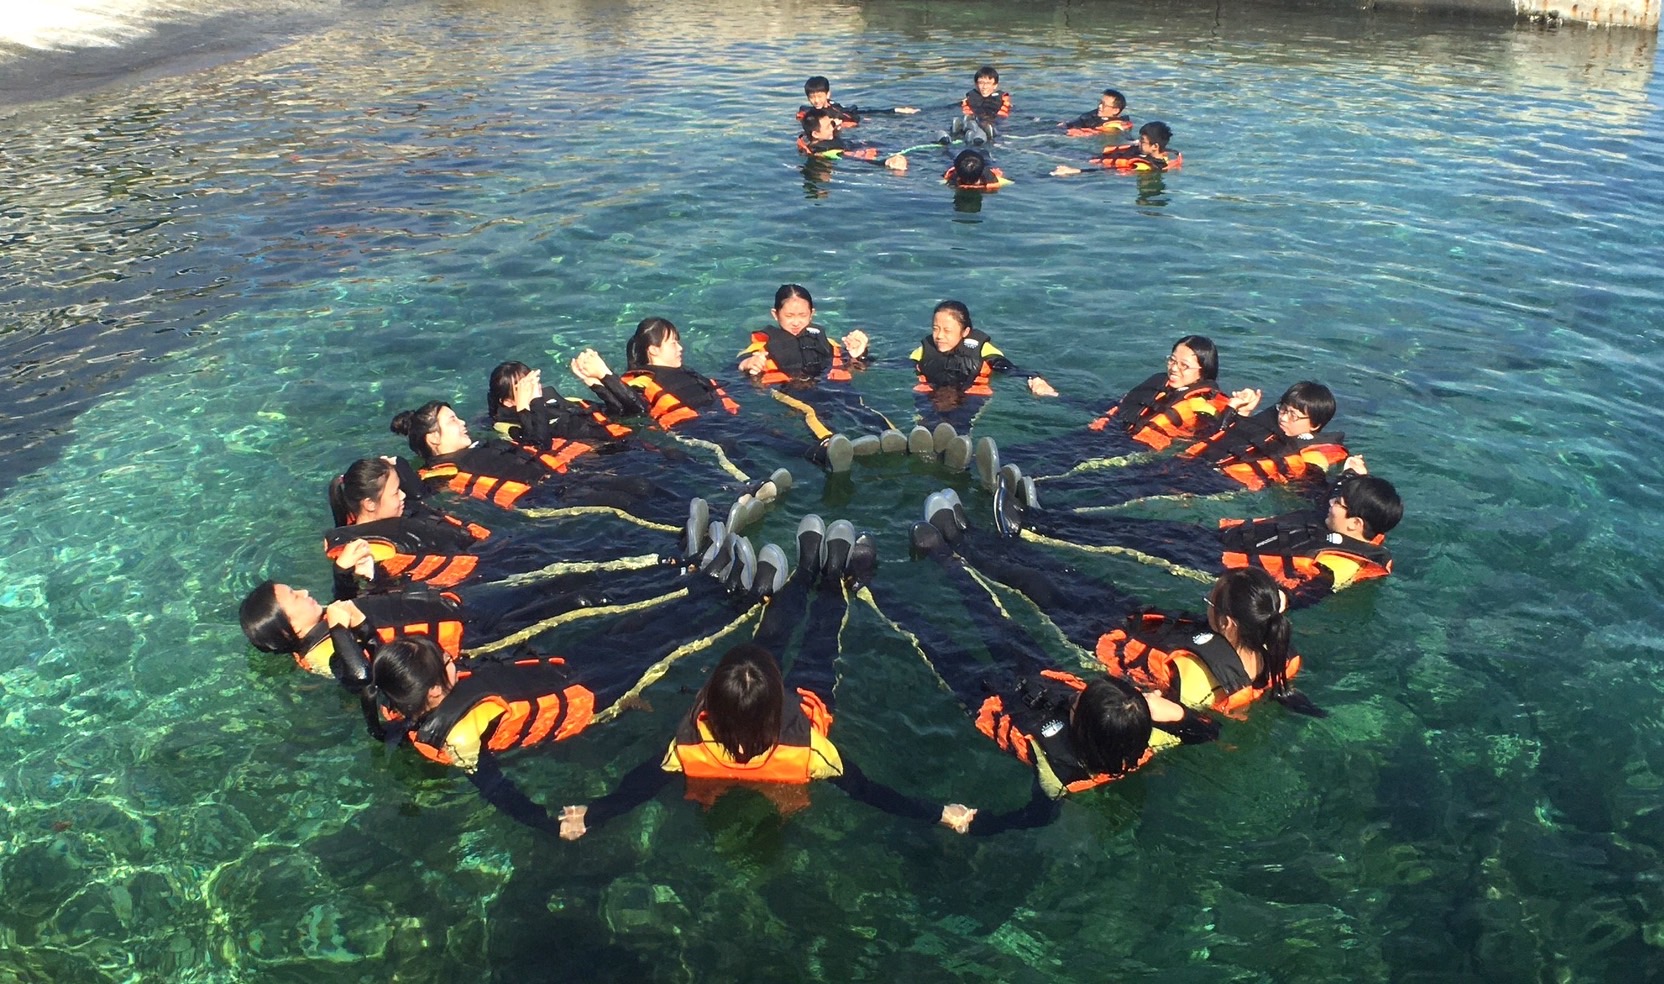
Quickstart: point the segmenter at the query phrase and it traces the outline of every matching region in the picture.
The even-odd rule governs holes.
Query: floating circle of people
[[[487,382],[488,438],[476,439],[453,405],[436,399],[392,418],[419,464],[374,455],[354,462],[328,486],[335,526],[323,537],[334,580],[327,605],[288,583],[262,582],[241,603],[241,624],[252,645],[334,678],[358,698],[370,733],[465,772],[486,799],[521,823],[572,840],[645,802],[680,774],[691,798],[709,803],[735,785],[764,789],[788,812],[817,779],[890,814],[977,835],[1050,823],[1063,797],[1121,779],[1172,746],[1210,741],[1263,697],[1304,715],[1325,713],[1293,687],[1302,666],[1289,614],[1393,569],[1384,540],[1403,515],[1399,495],[1335,431],[1336,397],[1320,382],[1296,381],[1268,408],[1259,389],[1220,390],[1218,348],[1200,334],[1176,339],[1164,366],[1071,433],[1004,451],[972,430],[999,376],[1022,378],[1034,397],[1058,397],[1051,383],[1014,365],[957,299],[935,305],[929,331],[911,352],[919,423],[904,431],[847,384],[873,360],[864,331],[834,339],[818,324],[810,290],[787,283],[774,296],[768,324],[750,335],[735,368],[751,382],[739,396],[685,362],[680,330],[662,316],[643,319],[626,345],[622,373],[591,349],[569,363],[590,398],[561,397],[527,364],[503,362]],[[1034,771],[1028,802],[1002,815],[913,797],[870,778],[832,742],[839,630],[852,603],[869,606],[922,656],[977,730]],[[497,753],[571,739],[618,716],[680,659],[710,648],[726,652],[664,737],[666,746],[597,800],[553,809],[527,795],[501,770]],[[883,544],[837,516],[798,515],[794,544],[754,546],[746,536],[771,510],[786,510],[795,479],[778,461],[803,460],[852,488],[855,459],[907,454],[956,485],[926,495],[907,544]],[[983,156],[1012,111],[992,66],[982,68],[940,144],[969,143],[944,178],[959,188],[995,188],[1008,179]],[[1151,497],[1263,490],[1274,483],[1307,498],[1308,507],[1281,516],[1221,520],[1219,528],[1143,517],[1115,508]],[[1160,611],[1069,566],[1078,552],[1122,555],[1196,580],[1195,611]],[[863,155],[839,135],[873,111],[833,103],[826,78],[808,80],[799,148],[815,157]],[[879,553],[954,590],[980,643],[972,649],[880,574]],[[1024,596],[1084,658],[1063,666],[999,607],[991,584]],[[1135,146],[1106,149],[1096,163],[1108,168],[1178,166],[1165,124],[1146,123]],[[546,632],[579,622],[606,634],[605,658],[546,654],[528,645]],[[1071,136],[1130,131],[1124,96],[1106,89],[1096,109],[1060,126]],[[485,505],[540,520],[591,516],[602,537],[535,536],[539,523],[496,524]],[[751,400],[778,401],[806,426],[780,432],[763,422]],[[483,523],[447,511],[477,509]]]

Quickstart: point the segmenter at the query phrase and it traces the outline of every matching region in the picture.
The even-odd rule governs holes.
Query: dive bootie
[[[776,470],[753,493],[755,498],[762,503],[770,503],[791,489],[793,482],[793,478],[789,470],[781,468]]]
[[[860,587],[870,583],[876,573],[879,562],[876,541],[871,533],[863,532],[856,537],[845,565],[845,582],[854,587]]]
[[[953,519],[961,533],[969,529],[968,519],[962,502],[957,492],[951,488],[943,488],[940,493],[951,508]]]
[[[931,431],[921,425],[916,425],[908,435],[907,444],[908,451],[915,456],[926,456],[934,453],[934,443]]]
[[[906,450],[908,445],[908,438],[899,430],[892,428],[884,431],[880,434],[881,451],[886,454],[900,453]]]
[[[783,588],[789,576],[789,569],[784,551],[776,544],[768,543],[757,553],[755,574],[752,590],[757,596],[766,598],[772,596]]]
[[[939,455],[944,454],[947,450],[949,445],[957,439],[958,435],[953,425],[945,420],[938,424],[932,432],[933,451]]]
[[[824,542],[826,534],[826,526],[820,516],[811,513],[803,517],[798,526],[797,531],[798,556],[797,567],[807,577],[813,578],[818,576],[824,564]]]
[[[729,512],[727,528],[732,533],[737,535],[754,526],[766,512],[766,504],[749,494],[744,494],[737,500]]]
[[[865,457],[882,453],[882,439],[877,435],[868,434],[854,439],[851,442],[854,457]]]
[[[699,570],[719,580],[726,574],[732,562],[732,537],[728,534],[724,523],[720,521],[712,521],[709,529],[711,540],[699,563]]]
[[[954,505],[943,492],[939,491],[928,495],[924,504],[925,521],[938,530],[943,541],[950,544],[959,541],[962,531],[954,515]]]
[[[1002,535],[1010,537],[1020,534],[1023,524],[1023,507],[1021,486],[1023,478],[1017,465],[1011,464],[1003,467],[998,476],[998,483],[994,493],[994,518],[996,527]]]
[[[854,454],[852,445],[849,439],[841,434],[833,434],[827,441],[824,448],[827,468],[834,474],[846,473],[850,470]]]
[[[833,522],[827,529],[824,544],[824,558],[822,568],[822,583],[830,583],[842,578],[855,538],[855,532],[852,524],[847,520],[840,519]]]
[[[1019,487],[1022,502],[1026,511],[1039,508],[1037,491],[1035,481],[1031,476],[1023,475]]]
[[[754,584],[757,565],[757,557],[753,547],[747,537],[731,537],[733,544],[732,557],[733,561],[722,582],[731,591],[742,593],[751,593]]]
[[[920,522],[913,525],[910,532],[910,546],[911,554],[914,559],[922,559],[947,553],[949,549],[937,527],[928,522]]]
[[[993,439],[984,437],[977,442],[975,448],[975,464],[978,477],[984,487],[991,492],[995,489],[1000,465],[998,448]]]
[[[698,557],[705,544],[709,522],[709,505],[705,499],[696,497],[689,501],[689,511],[683,534],[682,549],[684,559],[691,561]]]

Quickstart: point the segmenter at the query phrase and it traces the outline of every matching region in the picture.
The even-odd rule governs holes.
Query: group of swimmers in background
[[[931,147],[951,148],[956,142],[965,145],[942,176],[944,182],[961,191],[993,191],[1011,183],[1001,168],[993,166],[987,151],[1005,131],[1013,107],[1010,93],[999,88],[999,73],[993,65],[983,65],[975,74],[973,86],[956,105],[959,113],[933,142],[888,153],[873,143],[849,139],[844,133],[859,126],[864,115],[919,113],[916,107],[873,108],[846,107],[832,100],[829,80],[823,76],[810,77],[805,84],[806,103],[796,113],[802,131],[797,140],[798,151],[813,160],[848,159],[879,163],[892,171],[905,171],[911,166],[907,154]],[[1149,121],[1139,128],[1136,142],[1111,144],[1086,162],[1087,166],[1124,171],[1164,171],[1182,166],[1182,155],[1171,147],[1172,129],[1162,121]],[[1072,137],[1098,137],[1131,132],[1133,124],[1126,112],[1127,100],[1119,90],[1105,88],[1096,107],[1065,123],[1042,122],[1050,133],[1060,130]],[[1081,167],[1059,164],[1049,174],[1060,177],[1084,173]]]
[[[1220,391],[1216,345],[1198,334],[1180,338],[1159,370],[1108,407],[1085,405],[1080,430],[1008,452],[970,432],[998,374],[1022,376],[1034,396],[1060,396],[1043,377],[1017,369],[957,300],[937,304],[929,332],[910,353],[920,422],[905,431],[862,400],[852,380],[881,362],[860,330],[835,340],[817,323],[810,291],[790,283],[775,292],[770,323],[751,334],[734,367],[751,391],[790,408],[780,428],[719,382],[684,365],[680,331],[663,317],[642,320],[627,343],[622,374],[589,348],[569,363],[590,397],[571,400],[544,386],[540,371],[509,361],[490,373],[485,411],[494,439],[476,440],[450,404],[435,400],[393,418],[419,464],[389,456],[361,458],[329,485],[335,525],[323,538],[334,576],[330,603],[275,580],[262,583],[241,604],[241,626],[257,649],[291,654],[305,670],[333,676],[358,698],[371,733],[463,769],[486,798],[524,824],[573,840],[653,795],[680,772],[692,797],[708,803],[736,784],[768,791],[788,811],[817,778],[892,813],[978,835],[1050,822],[1062,797],[1124,777],[1168,745],[1211,741],[1221,730],[1214,714],[1238,715],[1262,696],[1321,715],[1290,683],[1299,670],[1288,612],[1393,569],[1383,539],[1403,515],[1396,489],[1369,471],[1331,428],[1336,400],[1321,383],[1297,382],[1269,409],[1258,390]],[[830,741],[840,631],[856,599],[871,607],[915,647],[983,734],[1034,769],[1030,800],[1002,815],[909,797],[867,777]],[[968,619],[945,617],[874,585],[879,545],[848,522],[802,516],[792,557],[774,543],[756,549],[742,534],[789,493],[794,478],[776,463],[805,456],[845,483],[855,457],[905,452],[957,476],[971,473],[987,496],[986,522],[973,522],[956,487],[929,495],[908,548],[955,589]],[[629,772],[611,795],[551,814],[505,776],[495,753],[570,738],[627,710],[673,663],[744,627],[760,613],[752,640],[728,649],[675,727],[665,753]],[[1105,511],[1147,497],[1264,489],[1273,484],[1310,494],[1311,506],[1275,517],[1227,521],[1217,530]],[[1158,611],[1069,565],[1069,551],[1119,554],[1209,583],[1205,615]],[[453,516],[438,497],[542,519],[595,516],[606,525],[603,549],[523,523],[499,532],[489,515]],[[1027,599],[1095,668],[1058,664],[1002,610],[993,584]],[[581,623],[585,636],[570,657],[533,652],[528,642]],[[734,494],[727,516],[712,516],[705,494]],[[786,672],[777,659],[803,631]]]

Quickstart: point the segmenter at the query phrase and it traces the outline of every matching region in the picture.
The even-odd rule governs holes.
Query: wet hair
[[[1148,749],[1153,726],[1148,703],[1140,692],[1130,683],[1120,678],[1110,677],[1090,683],[1077,699],[1069,716],[1068,731],[1072,746],[1081,763],[1094,773],[1122,775],[1135,769]]]
[[[351,524],[356,516],[359,505],[365,499],[375,500],[381,496],[389,476],[395,472],[395,466],[382,458],[364,458],[356,461],[340,476],[330,482],[328,494],[335,525],[339,527]]]
[[[1193,334],[1182,337],[1174,343],[1173,349],[1182,346],[1189,348],[1196,357],[1203,380],[1216,381],[1218,371],[1218,353],[1214,342],[1208,337]]]
[[[1336,412],[1336,402],[1332,391],[1323,384],[1308,380],[1295,383],[1287,389],[1279,401],[1279,406],[1286,406],[1300,411],[1308,415],[1314,430],[1319,430],[1333,419]]]
[[[1102,91],[1102,96],[1110,97],[1115,100],[1118,109],[1126,109],[1127,101],[1123,94],[1114,88],[1109,88]]]
[[[1146,137],[1160,150],[1165,151],[1173,136],[1171,128],[1162,121],[1151,121],[1140,127],[1139,133],[1140,137]]]
[[[1287,601],[1286,595],[1269,573],[1259,568],[1233,568],[1220,576],[1210,596],[1216,612],[1235,620],[1240,644],[1257,651],[1262,657],[1262,676],[1254,681],[1255,687],[1270,686],[1275,693],[1287,688],[1286,669],[1290,649],[1291,625],[1286,613]]]
[[[647,349],[662,345],[670,336],[679,338],[680,333],[676,326],[665,318],[649,317],[638,323],[634,333],[626,344],[626,365],[629,370],[645,369],[651,365]]]
[[[249,642],[257,649],[270,653],[298,653],[304,643],[277,602],[275,591],[277,583],[268,579],[254,588],[245,598],[240,607],[239,616],[242,629]]]
[[[992,65],[983,65],[977,71],[974,77],[975,82],[985,79],[991,79],[997,83],[999,79],[999,74],[996,68]]]
[[[500,363],[491,373],[488,386],[487,409],[488,415],[494,420],[507,417],[511,411],[504,404],[512,398],[513,388],[533,370],[528,365],[515,361]]]
[[[956,155],[953,165],[954,184],[958,186],[984,184],[986,177],[987,159],[979,150],[967,149]]]
[[[451,406],[444,401],[431,401],[412,411],[401,411],[391,420],[390,429],[393,433],[407,436],[409,447],[426,462],[433,454],[427,443],[427,438],[438,429],[438,412]]]
[[[932,316],[933,321],[936,314],[947,312],[952,313],[967,331],[974,327],[968,307],[961,301],[949,299],[941,302],[933,309]]]
[[[816,93],[830,93],[830,83],[828,78],[817,75],[807,79],[804,85],[804,91],[806,97]]]
[[[423,715],[429,692],[433,686],[445,682],[446,657],[437,644],[427,636],[411,636],[394,640],[377,649],[371,670],[375,700],[396,711],[407,721],[413,724]]]
[[[774,297],[773,310],[779,310],[783,304],[794,297],[803,299],[812,310],[814,306],[814,301],[809,291],[803,286],[796,284],[783,284],[776,291]]]
[[[833,119],[832,114],[826,110],[816,109],[811,109],[804,113],[801,123],[805,136],[812,137],[822,121]]]
[[[1343,481],[1338,491],[1345,503],[1348,516],[1363,520],[1365,540],[1390,532],[1403,517],[1403,503],[1392,483],[1377,476],[1349,474]]]
[[[747,642],[730,649],[719,662],[697,696],[690,713],[696,723],[703,714],[705,724],[714,738],[736,762],[742,764],[778,744],[785,698],[784,685],[778,663],[769,650]]]

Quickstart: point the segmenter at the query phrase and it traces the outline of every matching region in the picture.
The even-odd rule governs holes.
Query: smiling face
[[[296,589],[284,584],[275,584],[274,595],[277,606],[286,618],[297,636],[303,638],[316,626],[323,616],[323,608],[305,589]]]
[[[932,338],[935,348],[942,354],[951,353],[967,339],[970,331],[952,311],[939,311],[934,314],[932,326]]]
[[[803,298],[794,296],[787,299],[771,312],[778,325],[789,334],[796,336],[809,326],[813,318],[814,310],[811,304]]]
[[[396,471],[389,471],[379,494],[374,498],[367,498],[360,500],[356,518],[358,522],[367,522],[399,516],[403,514],[406,497]],[[441,413],[452,413],[448,408]]]
[[[426,439],[429,447],[433,454],[440,455],[449,454],[467,447],[471,442],[469,437],[466,423],[457,416],[448,405],[440,409],[436,415],[434,429],[428,434]]]
[[[1186,345],[1180,344],[1175,346],[1166,362],[1168,387],[1172,389],[1186,389],[1200,382],[1202,378],[1201,364],[1195,353]]]
[[[985,98],[990,97],[998,90],[998,79],[984,76],[975,79],[975,87],[977,92]]]
[[[830,103],[830,95],[829,91],[816,91],[807,93],[808,104],[813,108],[818,109],[825,109]]]
[[[670,331],[659,345],[648,345],[647,350],[649,364],[656,367],[679,368],[683,366],[683,348],[677,333]]]

